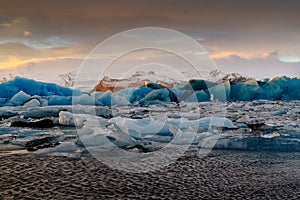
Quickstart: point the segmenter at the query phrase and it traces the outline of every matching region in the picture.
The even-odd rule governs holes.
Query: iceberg
[[[41,106],[40,100],[39,102],[37,99],[31,99],[31,100],[25,103],[24,106],[27,107],[37,107]]]
[[[230,94],[231,90],[229,81],[226,81],[226,82],[214,86],[209,88],[208,89],[209,95],[210,93],[211,100],[226,101],[230,100]]]
[[[142,86],[140,87],[128,88],[121,90],[116,93],[117,94],[124,97],[128,101],[131,103],[133,103],[139,101],[145,97],[146,95],[152,91],[152,89],[147,87]]]
[[[0,98],[0,107],[6,105],[6,103],[8,99],[6,98]]]
[[[280,76],[282,77],[277,77],[269,79],[264,79],[257,82],[254,78],[247,81],[238,83],[231,85],[231,92],[230,96],[232,101],[241,100],[247,101],[263,99],[270,100],[300,100],[300,79],[296,77],[295,78],[291,78],[284,76]]]
[[[196,91],[196,92],[190,95],[190,96],[183,100],[183,101],[188,102],[203,102],[210,101],[210,96],[207,92],[203,91]]]
[[[204,80],[198,79],[192,79],[187,82],[183,82],[174,87],[182,90],[192,90],[196,91],[207,90],[207,89],[216,85],[218,84],[216,83]]]
[[[24,78],[16,77],[16,78],[10,81],[6,82],[0,84],[0,98],[10,98],[12,97],[19,92],[22,91],[27,94],[33,96],[33,95],[44,96],[53,96],[51,95],[66,96],[79,95],[82,93],[78,90],[72,90],[72,89],[60,86],[53,83],[46,83]]]
[[[291,78],[284,76],[280,76],[282,77],[277,77],[272,79],[271,78],[269,82],[279,85],[282,90],[282,100],[299,100],[300,98],[300,79],[296,77],[292,78]]]
[[[109,106],[111,105],[112,97],[112,93],[111,91],[107,91],[103,93],[101,92],[93,93],[95,94],[91,95],[95,97],[95,105]]]
[[[144,86],[126,88],[115,92],[108,90],[104,92],[83,93],[78,90],[63,87],[50,83],[45,83],[23,78],[17,77],[13,80],[6,82],[0,84],[0,106],[18,106],[26,104],[25,106],[32,107],[55,105],[84,105],[107,106],[120,106],[139,105],[143,106],[156,105],[162,105],[174,102],[176,103],[183,102],[207,102],[212,100],[221,101],[235,101],[270,100],[300,100],[300,79],[297,77],[290,78],[283,75],[282,77],[268,78],[262,80],[248,79],[240,81],[231,82],[223,79],[221,83],[216,83],[199,79],[193,79],[189,81],[183,81],[167,88],[162,87],[156,83],[148,83]]]
[[[257,99],[258,95],[259,94],[263,94],[263,90],[262,89],[259,85],[255,79],[251,79],[244,82],[241,82],[231,85],[231,88],[230,99],[234,101],[240,100],[241,101],[248,101]]]
[[[54,105],[72,105],[72,97],[68,96],[61,96],[53,95],[55,96],[51,96],[48,101],[48,104],[49,106]]]
[[[21,90],[22,91],[20,91],[11,98],[6,105],[9,106],[15,106],[22,105],[26,102],[31,99],[31,96],[27,94]]]
[[[276,83],[272,81],[269,81],[262,86],[261,86],[263,90],[263,93],[258,95],[259,96],[255,99],[259,99],[274,100],[278,100],[282,98],[282,95],[283,91],[281,87]]]
[[[95,103],[95,98],[94,100],[93,96],[91,96],[88,94],[81,94],[83,95],[73,97],[72,102],[73,105],[94,105]]]
[[[147,94],[144,98],[140,100],[140,104],[143,105],[145,105],[158,104],[171,102],[170,93],[171,92],[167,89],[156,89],[158,90],[154,90]]]

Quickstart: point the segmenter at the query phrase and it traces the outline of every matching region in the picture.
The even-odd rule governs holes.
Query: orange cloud
[[[228,58],[232,56],[237,56],[242,58],[249,59],[253,57],[256,57],[252,54],[247,52],[240,52],[232,51],[228,51],[226,52],[218,52],[211,55],[211,56],[213,59],[217,59]]]
[[[259,58],[266,59],[270,57],[270,56],[277,55],[277,52],[259,52],[255,53],[251,52],[245,52],[229,51],[225,51],[223,52],[217,52],[212,54],[211,57],[214,59],[224,59],[232,57],[238,57],[244,59],[250,59]]]
[[[0,69],[2,69],[16,67],[28,64],[29,63],[34,63],[47,61],[63,59],[70,58],[79,58],[77,57],[62,57],[44,58],[39,58],[23,59],[25,60],[16,57],[12,57],[7,60],[8,61],[2,62],[0,64]]]

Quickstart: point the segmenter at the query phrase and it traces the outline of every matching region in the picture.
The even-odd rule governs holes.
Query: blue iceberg
[[[81,92],[77,90],[73,90],[69,88],[63,87],[53,83],[46,83],[24,78],[16,77],[16,78],[10,81],[6,82],[0,84],[0,98],[10,98],[12,97],[19,92],[22,91],[32,96],[34,95],[43,96],[53,96],[51,95],[66,96],[79,95],[82,93]]]

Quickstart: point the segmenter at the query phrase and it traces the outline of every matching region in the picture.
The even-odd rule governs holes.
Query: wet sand
[[[0,199],[300,199],[300,153],[284,153],[245,151],[232,151],[214,150],[205,158],[198,158],[195,153],[198,150],[194,148],[169,166],[154,172],[141,174],[132,174],[111,169],[89,155],[85,155],[81,159],[73,160],[54,157],[37,156],[31,153],[27,154],[0,154]]]

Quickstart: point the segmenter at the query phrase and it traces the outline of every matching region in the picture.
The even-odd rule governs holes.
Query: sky
[[[258,78],[282,75],[299,75],[300,61],[300,1],[296,0],[207,0],[190,0],[186,1],[156,0],[149,1],[143,0],[118,0],[100,1],[58,0],[47,1],[31,0],[21,1],[15,0],[0,0],[0,68],[2,72],[9,71],[16,73],[29,68],[44,72],[45,76],[49,73],[63,73],[73,69],[78,69],[83,60],[96,45],[113,35],[126,30],[142,27],[161,27],[175,30],[190,36],[205,48],[219,69],[226,73],[236,72],[244,75]],[[37,73],[33,71],[29,73]]]

